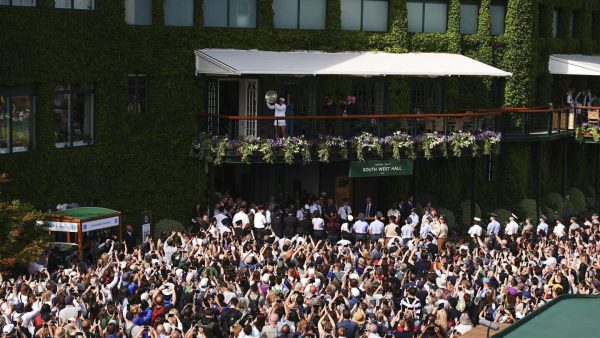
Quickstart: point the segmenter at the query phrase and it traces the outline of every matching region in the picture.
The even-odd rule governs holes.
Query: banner
[[[413,161],[408,159],[396,160],[392,159],[390,160],[370,160],[362,162],[358,161],[354,161],[350,162],[349,171],[349,177],[355,178],[358,177],[367,177],[390,176],[413,175]]]
[[[118,226],[119,224],[119,216],[114,216],[108,218],[96,220],[85,222],[82,225],[82,231],[85,232],[97,230],[110,227]]]
[[[46,229],[50,231],[61,232],[68,232],[77,233],[78,231],[78,223],[70,222],[65,222],[49,221],[45,223],[49,225]]]

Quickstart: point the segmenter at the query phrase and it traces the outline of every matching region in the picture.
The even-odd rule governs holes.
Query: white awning
[[[328,75],[373,76],[398,75],[428,77],[451,76],[481,76],[506,77],[512,74],[462,55],[443,53],[409,53],[399,54],[380,52],[350,52],[330,53],[315,51],[304,51],[282,52],[250,50],[216,49],[200,49],[195,51],[196,57],[196,74],[228,75],[262,74],[285,75]]]
[[[550,55],[548,69],[551,74],[568,75],[579,75],[600,76],[600,55],[563,54],[554,54]]]

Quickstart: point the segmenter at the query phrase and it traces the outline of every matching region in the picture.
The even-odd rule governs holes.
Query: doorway
[[[223,116],[238,116],[240,112],[240,106],[239,102],[240,92],[239,80],[219,80],[219,87],[218,85],[219,94],[218,115]],[[219,131],[234,138],[238,138],[238,132],[234,123],[230,123],[230,120],[226,119],[219,119]]]

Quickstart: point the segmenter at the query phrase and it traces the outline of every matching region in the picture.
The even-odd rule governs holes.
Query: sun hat
[[[365,316],[364,312],[360,311],[357,311],[353,316],[352,321],[358,324],[359,325],[363,325],[365,322]]]

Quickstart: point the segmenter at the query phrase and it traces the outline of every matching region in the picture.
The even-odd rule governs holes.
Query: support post
[[[210,218],[211,218],[215,215],[213,215],[214,210],[213,203],[213,199],[215,195],[215,172],[214,165],[210,163],[208,164],[209,174],[208,190],[207,205],[207,211]]]
[[[541,182],[542,154],[542,142],[537,143],[537,165],[536,194],[536,213],[537,219],[539,219],[541,215]]]
[[[568,141],[565,139],[563,142],[563,172],[562,170],[563,178],[562,182],[563,198],[563,217],[565,220],[568,216],[568,208],[567,204],[568,200],[568,172],[567,173],[568,167]]]
[[[472,219],[477,216],[475,214],[475,209],[477,194],[477,167],[476,169],[477,162],[476,157],[472,157],[472,172],[471,179],[472,177],[471,194],[471,211],[470,220],[474,220]],[[469,224],[465,224],[467,225],[462,225],[465,226],[469,226]]]

